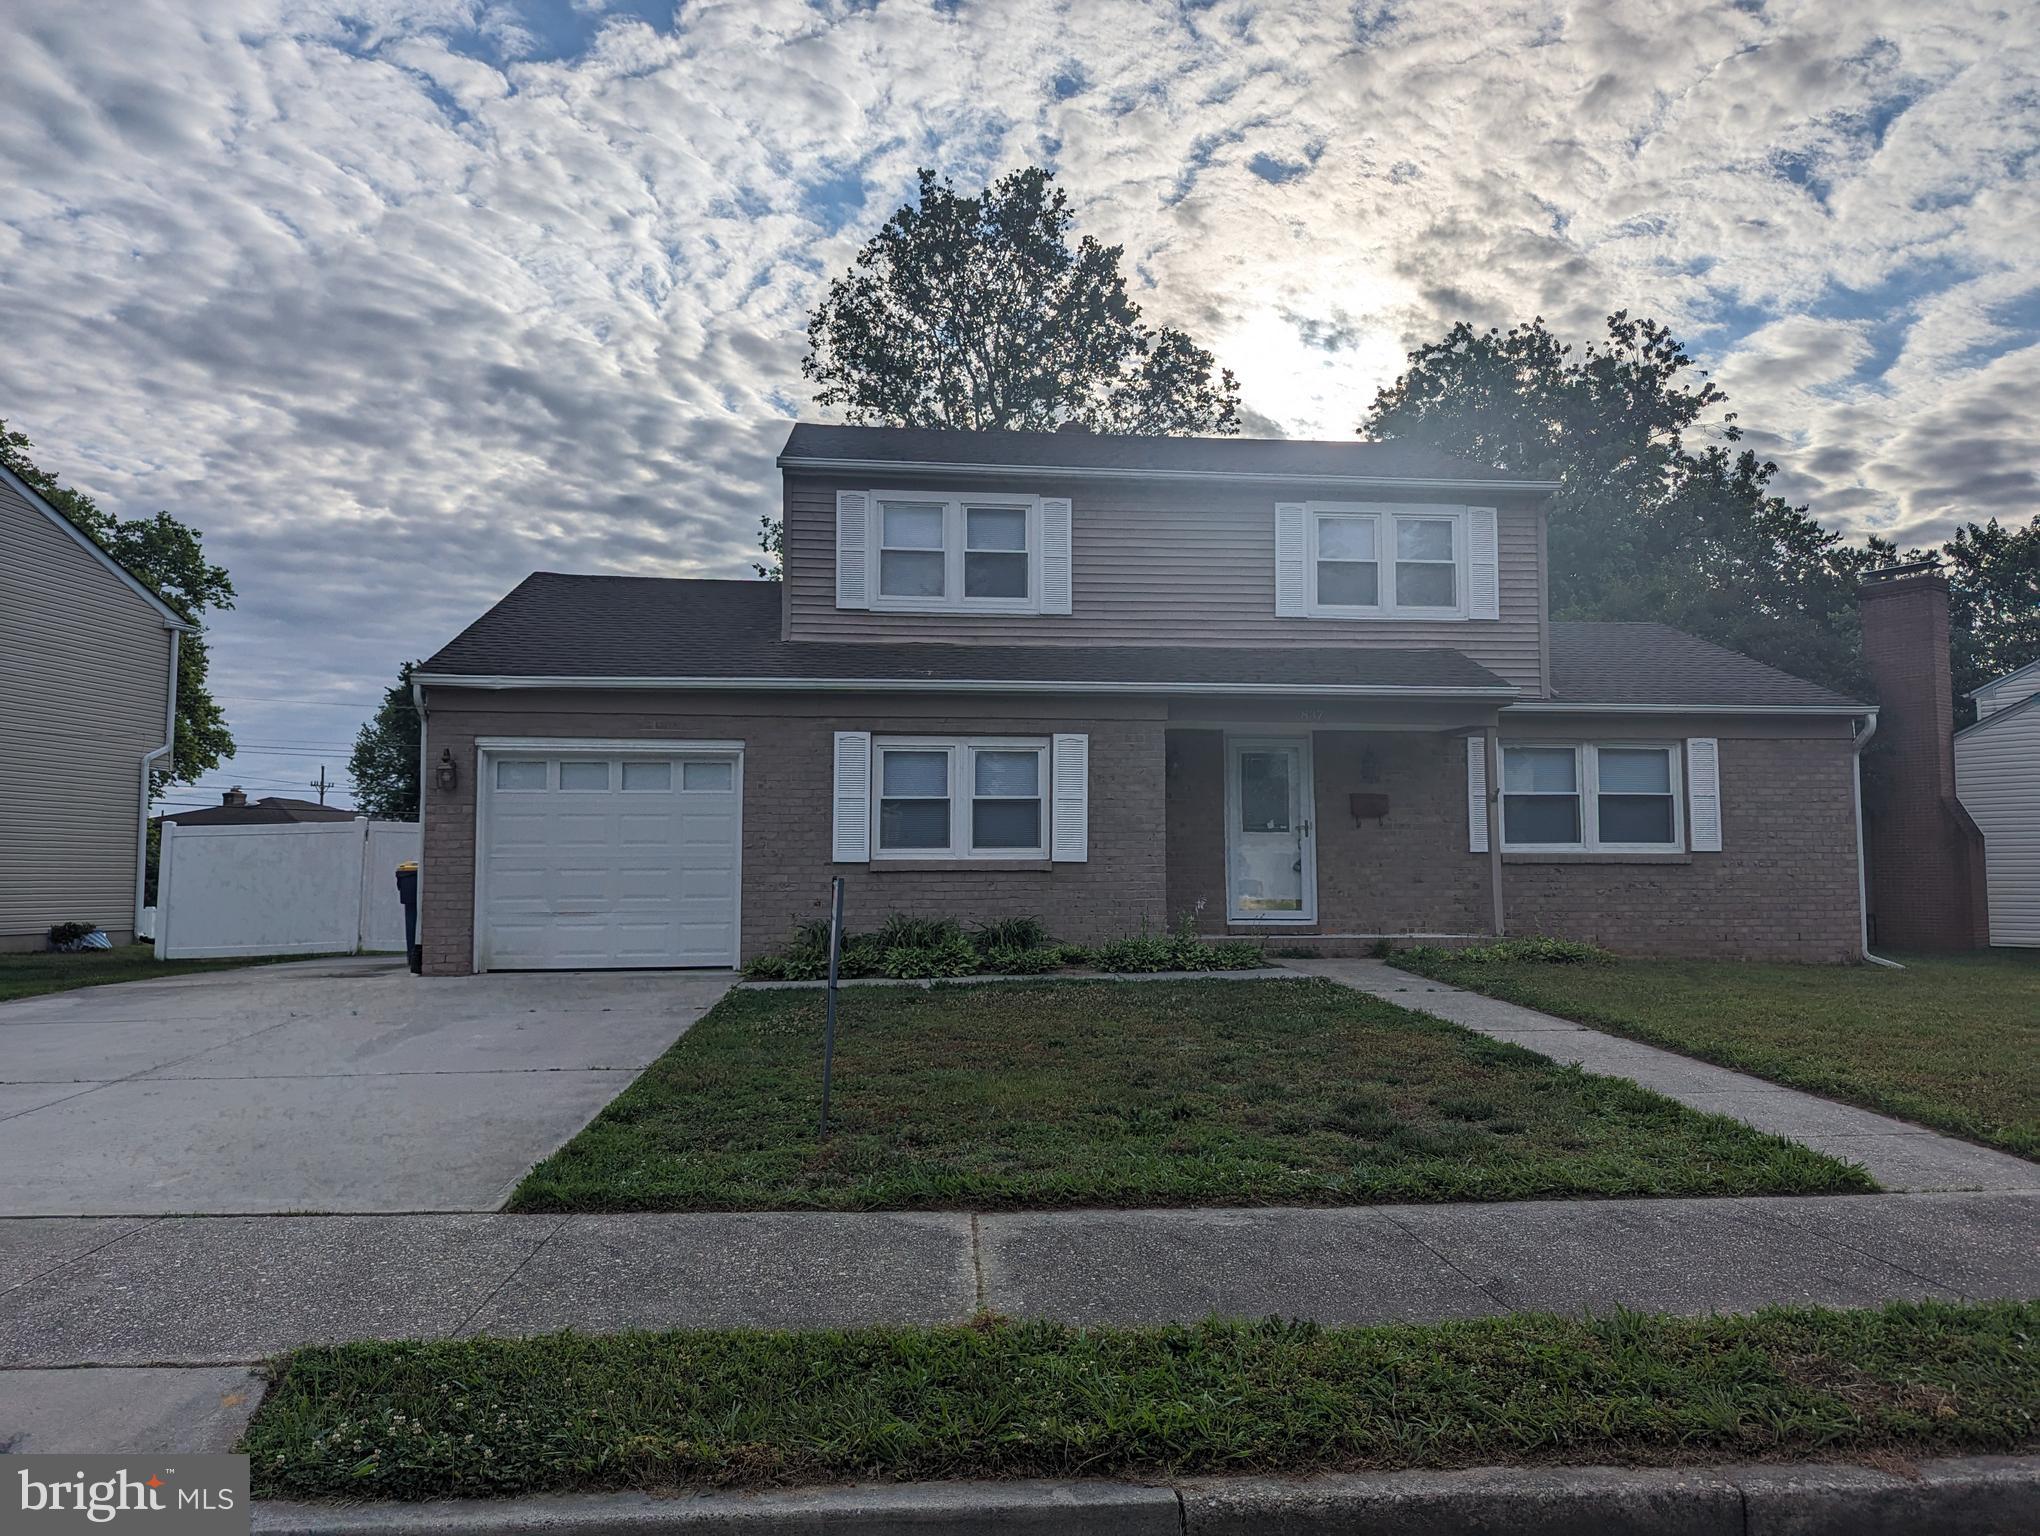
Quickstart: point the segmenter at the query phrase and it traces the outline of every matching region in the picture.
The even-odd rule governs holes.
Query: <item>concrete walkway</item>
[[[1288,970],[1328,978],[1406,1008],[1416,1010],[1600,1074],[1623,1077],[1700,1110],[1727,1115],[1867,1168],[1883,1188],[1898,1192],[2040,1190],[2040,1164],[1933,1132],[1917,1125],[1850,1106],[1400,970],[1376,960],[1284,960]]]

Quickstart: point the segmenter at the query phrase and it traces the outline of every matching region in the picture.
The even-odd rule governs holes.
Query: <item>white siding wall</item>
[[[1994,945],[2040,946],[2040,702],[1958,735],[1954,743],[1958,797],[1984,835],[1991,941]]]
[[[133,928],[141,755],[164,741],[170,638],[159,613],[12,488],[0,482],[0,948],[24,948],[56,922],[89,920],[120,936]]]

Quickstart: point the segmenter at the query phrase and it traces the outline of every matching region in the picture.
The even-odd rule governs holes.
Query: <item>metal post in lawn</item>
[[[829,1130],[829,1112],[836,1030],[838,995],[838,978],[843,916],[844,880],[840,876],[832,878],[832,895],[826,999],[825,1047],[821,1104],[819,1139],[826,1140]]]

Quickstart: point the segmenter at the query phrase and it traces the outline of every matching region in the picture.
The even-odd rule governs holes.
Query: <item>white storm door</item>
[[[1260,738],[1228,737],[1226,804],[1227,893],[1228,919],[1235,922],[1315,922],[1316,906],[1310,740],[1306,738]]]

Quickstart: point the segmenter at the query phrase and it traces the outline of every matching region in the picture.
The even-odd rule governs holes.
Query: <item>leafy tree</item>
[[[783,580],[783,526],[781,520],[761,514],[759,544],[765,558],[752,564],[759,577],[772,581]]]
[[[918,201],[899,208],[830,288],[810,319],[803,373],[817,384],[817,403],[841,407],[850,422],[989,430],[1081,430],[1151,434],[1233,433],[1238,430],[1238,383],[1181,330],[1145,326],[1118,270],[1123,248],[1084,237],[1072,249],[1068,200],[1044,168],[1032,167],[1010,173],[976,196],[963,196],[929,170],[920,170]]]
[[[1687,382],[1693,363],[1680,343],[1659,323],[1618,312],[1607,319],[1607,338],[1578,352],[1552,335],[1540,318],[1505,332],[1458,323],[1443,338],[1410,352],[1408,371],[1377,395],[1359,431],[1373,440],[1413,440],[1520,475],[1559,482],[1548,507],[1551,614],[1560,619],[1661,620],[1842,691],[1865,692],[1854,592],[1863,570],[1889,556],[1845,541],[1770,489],[1777,467],[1733,446],[1741,435],[1721,389],[1705,379]]]
[[[379,819],[414,820],[419,817],[421,726],[412,690],[412,677],[419,663],[413,661],[400,666],[399,681],[387,690],[373,718],[359,728],[348,766],[357,804],[363,814]]]
[[[150,518],[121,520],[102,510],[88,494],[63,484],[28,458],[31,440],[0,421],[0,463],[17,475],[183,619],[197,627],[208,610],[232,608],[235,592],[226,570],[205,559],[200,533],[161,510]],[[172,782],[190,783],[234,753],[234,743],[223,711],[208,688],[209,653],[202,627],[184,633],[180,642],[175,740],[168,767],[152,773],[151,795]]]

